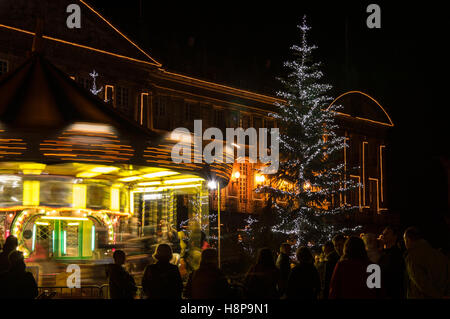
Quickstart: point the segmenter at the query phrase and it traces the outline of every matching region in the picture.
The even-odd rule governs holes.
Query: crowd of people
[[[304,299],[308,300],[323,299],[405,299],[446,298],[450,297],[450,263],[448,257],[441,252],[431,247],[416,228],[410,227],[404,233],[403,238],[395,227],[387,226],[378,238],[373,234],[362,234],[358,237],[352,236],[336,235],[333,240],[324,244],[321,253],[314,256],[308,247],[299,247],[296,252],[294,261],[291,255],[291,245],[287,243],[282,244],[276,260],[272,251],[267,247],[259,250],[256,262],[248,271],[243,282],[244,297],[250,299]],[[216,249],[208,248],[202,251],[200,265],[196,270],[192,271],[184,286],[178,267],[170,264],[172,256],[171,246],[165,244],[159,244],[153,257],[158,261],[146,268],[142,283],[145,294],[149,299],[182,299],[208,299],[231,298],[236,296],[226,277],[218,266]],[[373,263],[379,266],[381,283],[379,287],[368,286],[367,280],[370,274],[367,267]],[[130,291],[137,291],[135,285]],[[111,287],[117,286],[111,282]]]
[[[302,246],[297,249],[293,258],[290,243],[282,243],[277,258],[269,248],[260,248],[255,264],[250,267],[242,283],[243,293],[238,296],[250,299],[302,299],[306,300],[327,299],[437,299],[450,297],[450,264],[448,256],[435,249],[427,242],[416,228],[410,227],[402,234],[394,227],[388,225],[378,237],[374,234],[364,234],[346,237],[340,234],[335,236],[332,241],[325,243],[320,254],[313,255],[310,248]],[[153,255],[154,262],[146,267],[141,281],[143,293],[147,299],[212,299],[237,298],[236,291],[218,265],[217,250],[203,246],[199,267],[184,276],[180,271],[180,267],[173,264],[173,252],[170,244],[162,243],[157,246]],[[36,282],[32,274],[26,271],[23,254],[17,250],[17,239],[11,235],[7,239],[0,257],[0,298],[35,298],[38,293]],[[121,250],[116,250],[113,255],[114,263],[107,266],[110,294],[111,299],[135,299],[138,289],[135,280],[125,268],[126,254]],[[375,287],[368,285],[368,265],[377,264],[380,270],[380,285]]]

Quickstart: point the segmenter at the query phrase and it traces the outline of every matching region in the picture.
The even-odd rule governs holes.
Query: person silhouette
[[[10,252],[8,257],[9,261],[9,270],[0,276],[0,285],[1,289],[0,294],[0,298],[13,299],[35,299],[38,295],[38,287],[36,281],[31,272],[26,271],[26,265],[24,259],[23,253],[19,251],[14,250]]]
[[[8,257],[11,252],[16,250],[18,246],[18,241],[16,237],[12,235],[11,235],[9,236],[8,236],[3,247],[3,249],[1,253],[0,254],[0,274],[8,271],[10,266],[9,263]]]

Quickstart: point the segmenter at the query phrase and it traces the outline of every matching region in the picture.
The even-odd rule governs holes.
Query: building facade
[[[194,120],[201,119],[203,130],[209,127],[218,127],[225,133],[225,128],[275,128],[278,124],[268,115],[276,110],[274,103],[283,101],[276,98],[168,71],[137,44],[128,38],[85,1],[75,1],[81,7],[82,29],[68,29],[66,7],[74,1],[42,1],[8,0],[0,2],[0,76],[20,66],[28,58],[35,34],[40,32],[37,26],[41,20],[42,32],[42,54],[83,88],[93,90],[94,84],[99,91],[97,95],[114,109],[144,129],[167,137],[174,128],[183,127],[194,131]],[[344,106],[338,117],[349,146],[341,156],[349,167],[357,167],[356,173],[347,176],[360,182],[362,186],[344,198],[333,199],[335,205],[350,203],[360,207],[361,216],[374,216],[387,214],[388,202],[386,191],[386,171],[385,153],[388,147],[386,138],[388,130],[393,124],[383,107],[371,97],[361,92],[347,92],[333,102]],[[264,195],[253,192],[258,185],[265,182],[265,177],[257,172],[260,164],[236,163],[230,167],[216,167],[214,172],[226,181],[221,191],[220,209],[225,212],[244,214],[258,213],[265,205]],[[146,152],[150,159],[147,164],[158,165],[171,165],[168,149],[156,144]],[[144,214],[134,218],[140,219],[141,230],[145,224],[146,210],[159,211],[158,205],[154,208],[138,207]],[[218,208],[217,194],[210,192],[210,207],[213,211]],[[94,69],[99,76],[93,75]]]

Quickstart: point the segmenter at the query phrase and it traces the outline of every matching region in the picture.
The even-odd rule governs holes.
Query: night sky
[[[395,125],[390,137],[389,170],[390,181],[389,188],[393,209],[400,211],[404,224],[422,224],[428,233],[436,232],[436,227],[442,227],[441,211],[447,209],[448,193],[447,177],[440,160],[449,156],[447,115],[448,101],[443,95],[448,91],[448,58],[444,49],[448,31],[444,9],[440,2],[421,4],[395,1],[298,1],[294,7],[292,1],[258,2],[192,2],[187,3],[169,2],[163,5],[143,0],[114,1],[90,0],[93,5],[131,38],[135,40],[167,69],[257,92],[274,95],[278,87],[276,77],[285,74],[281,64],[289,58],[289,46],[299,43],[300,35],[296,27],[305,13],[312,28],[310,40],[319,47],[315,57],[322,62],[327,82],[334,86],[333,95],[337,96],[345,91],[358,90],[365,92],[377,99],[389,113]],[[381,5],[382,29],[368,29],[365,22],[368,15],[366,8],[371,2]],[[348,47],[346,51],[346,20]]]

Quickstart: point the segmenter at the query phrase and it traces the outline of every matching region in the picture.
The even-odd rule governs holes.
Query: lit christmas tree
[[[320,70],[320,63],[313,62],[312,53],[316,47],[308,44],[307,36],[310,29],[304,17],[301,25],[298,26],[301,31],[301,46],[293,45],[294,60],[284,63],[289,72],[286,78],[280,79],[284,89],[276,94],[287,103],[277,104],[278,114],[270,114],[276,119],[280,128],[280,166],[278,172],[272,175],[268,184],[258,188],[257,192],[267,193],[269,197],[269,206],[258,220],[249,219],[247,228],[251,239],[260,242],[255,236],[264,237],[264,242],[292,240],[295,246],[304,245],[312,246],[322,244],[337,233],[357,230],[343,227],[343,215],[357,208],[343,203],[340,199],[347,192],[358,185],[346,177],[345,167],[342,158],[343,151],[346,146],[345,137],[336,135],[338,127],[335,121],[335,111],[340,107],[334,106],[328,107],[332,100],[328,93],[332,86],[322,83],[323,74]],[[272,223],[268,230],[267,222]],[[268,218],[267,209],[272,216]]]

